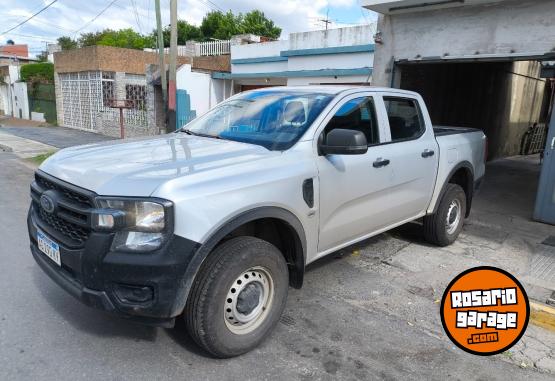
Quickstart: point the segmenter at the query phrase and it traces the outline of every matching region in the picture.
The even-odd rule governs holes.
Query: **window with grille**
[[[112,102],[115,98],[115,91],[114,72],[102,72],[102,98],[104,107],[112,107]]]
[[[126,84],[125,88],[126,90],[126,99],[130,104],[132,108],[140,110],[146,110],[146,86],[142,85],[132,84]]]

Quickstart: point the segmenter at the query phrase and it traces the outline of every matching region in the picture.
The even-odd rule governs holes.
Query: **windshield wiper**
[[[197,132],[192,131],[188,129],[181,129],[177,131],[179,132],[183,132],[189,135],[196,136],[211,138],[222,140],[222,139],[224,139],[219,136],[215,135],[205,134]]]

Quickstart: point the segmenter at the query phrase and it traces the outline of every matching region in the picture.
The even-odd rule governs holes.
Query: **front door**
[[[555,112],[552,112],[551,121],[549,127],[548,136],[544,153],[544,157],[536,203],[534,218],[539,221],[551,224],[555,224]]]
[[[320,190],[320,229],[318,249],[321,256],[332,249],[377,230],[388,222],[390,202],[388,193],[391,186],[391,167],[385,164],[389,149],[388,145],[380,145],[380,139],[384,135],[378,124],[377,108],[373,97],[357,94],[346,99],[335,108],[322,133],[324,135],[335,129],[350,129],[362,131],[366,136],[369,147],[366,154],[358,155],[334,155],[318,156],[317,162],[319,174]]]

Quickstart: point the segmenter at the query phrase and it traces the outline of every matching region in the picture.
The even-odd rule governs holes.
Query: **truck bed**
[[[436,137],[439,136],[444,136],[449,135],[466,133],[477,132],[481,131],[481,130],[474,128],[465,127],[445,126],[433,126],[434,133]]]

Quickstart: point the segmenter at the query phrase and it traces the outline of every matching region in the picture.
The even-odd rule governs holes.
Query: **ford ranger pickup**
[[[63,149],[44,162],[36,172],[31,187],[31,204],[28,216],[31,253],[40,267],[60,286],[83,303],[141,323],[172,328],[176,318],[183,318],[192,339],[214,357],[231,357],[247,352],[259,344],[272,332],[284,309],[289,287],[301,288],[306,266],[328,254],[411,221],[419,221],[426,240],[441,247],[455,242],[470,212],[473,196],[485,173],[486,138],[480,129],[433,127],[424,102],[417,93],[395,89],[365,87],[311,86],[267,88],[237,94],[173,133],[152,137],[114,141]]]

